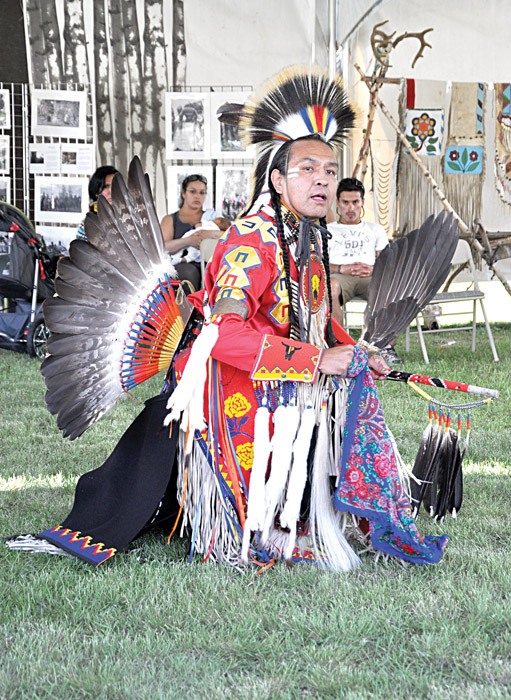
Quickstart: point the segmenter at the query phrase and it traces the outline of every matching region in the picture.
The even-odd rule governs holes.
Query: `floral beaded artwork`
[[[451,146],[446,149],[445,162],[445,170],[446,174],[481,174],[483,165],[483,146],[478,146],[471,145],[467,146]]]
[[[407,109],[405,117],[405,134],[413,150],[422,155],[439,155],[441,152],[444,127],[444,113],[442,109],[431,109],[427,110],[413,109]]]

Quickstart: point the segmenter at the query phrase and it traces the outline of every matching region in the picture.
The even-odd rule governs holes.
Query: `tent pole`
[[[335,76],[336,70],[336,0],[329,0],[328,10],[329,8],[329,75],[331,79]]]

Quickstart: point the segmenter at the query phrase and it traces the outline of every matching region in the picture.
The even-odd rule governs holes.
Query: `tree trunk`
[[[109,76],[110,74],[109,67],[108,42],[105,19],[104,0],[94,0],[94,40],[95,74],[96,110],[97,134],[97,149],[98,161],[100,165],[114,164],[114,150],[111,106],[110,101]]]
[[[44,35],[42,31],[42,19],[40,5],[38,0],[26,0],[27,38],[30,47],[29,52],[30,59],[31,77],[32,82],[36,87],[41,86],[46,86],[48,82],[48,76],[46,58],[46,52]]]
[[[58,24],[55,0],[44,0],[40,3],[41,13],[41,27],[44,38],[48,76],[48,81],[54,88],[60,88],[63,81],[62,54],[59,28]]]
[[[126,55],[129,78],[129,83],[131,90],[131,155],[140,155],[144,138],[144,102],[143,93],[140,36],[137,18],[136,5],[136,0],[124,0],[123,7],[123,17],[124,35],[126,47]]]
[[[114,128],[114,146],[116,166],[124,175],[127,171],[128,164],[130,137],[130,105],[129,100],[130,90],[126,56],[126,47],[124,39],[122,7],[124,0],[110,0],[110,42],[112,54],[113,75],[112,73]]]
[[[144,151],[144,161],[145,168],[154,184],[157,179],[158,162],[159,156],[162,170],[162,180],[166,181],[166,173],[164,151],[165,120],[163,107],[164,97],[167,87],[167,74],[162,0],[145,0],[144,57],[144,123],[147,139]]]
[[[172,55],[173,64],[172,68],[173,86],[184,86],[186,83],[186,47],[185,36],[184,13],[184,0],[173,0],[173,32]]]
[[[64,4],[64,55],[65,77],[66,82],[84,85],[89,85],[90,81],[83,12],[83,5],[82,0],[67,0]]]

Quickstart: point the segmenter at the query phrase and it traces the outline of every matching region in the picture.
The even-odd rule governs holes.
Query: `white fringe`
[[[195,529],[194,539],[192,543],[195,552],[204,555],[208,552],[213,538],[214,542],[210,556],[212,560],[231,565],[239,565],[240,538],[236,530],[228,525],[227,520],[229,515],[235,522],[239,522],[238,516],[230,502],[222,499],[216,478],[197,441],[192,441],[193,447],[188,459],[188,476],[181,528],[181,537],[186,530],[193,535]],[[181,503],[183,496],[185,458],[179,458],[178,499]],[[182,456],[184,448],[185,437],[182,433],[180,437],[180,451]]]
[[[262,536],[263,546],[267,539],[274,520],[276,510],[285,489],[292,458],[292,447],[297,431],[300,418],[299,409],[295,404],[286,406],[280,405],[275,412],[274,419],[274,434],[272,440],[272,459],[271,472],[265,490],[265,515]]]
[[[408,497],[410,497],[410,477],[414,478],[409,471],[399,451],[395,438],[387,424],[387,428],[395,456],[398,473],[401,485]]]
[[[8,548],[15,550],[28,551],[34,553],[43,553],[55,555],[72,556],[71,554],[53,544],[46,540],[31,534],[21,534],[6,541],[5,544]]]
[[[341,519],[334,509],[330,490],[329,477],[331,470],[331,455],[327,421],[327,411],[325,406],[321,412],[314,459],[311,495],[310,516],[311,534],[317,561],[326,568],[346,572],[360,565],[360,560],[348,543],[341,530]]]
[[[312,313],[309,307],[305,304],[304,300],[300,294],[300,302],[302,317],[306,326],[309,315],[312,315],[310,329],[308,338],[308,342],[319,348],[326,348],[327,346],[324,329],[327,321],[327,306],[324,302],[317,313]]]
[[[251,532],[255,530],[261,530],[264,524],[265,508],[265,478],[272,447],[269,438],[269,424],[270,414],[266,405],[257,408],[254,424],[254,454],[250,478],[249,493],[247,508],[247,515],[244,530],[241,557],[242,561],[247,561],[250,542]]]
[[[276,530],[275,528],[271,528],[265,547],[270,556],[276,559],[281,559],[288,547],[289,533],[281,530]]]
[[[337,482],[340,475],[340,466],[342,450],[342,435],[346,421],[347,396],[348,396],[347,388],[348,380],[343,380],[341,385],[337,391],[330,397],[330,405],[332,409],[331,416],[331,423],[330,428],[332,433],[334,454],[333,455],[333,470],[331,475],[337,477]]]
[[[290,529],[290,536],[284,554],[286,560],[291,558],[296,542],[296,531],[304,489],[307,479],[307,465],[312,435],[316,421],[315,412],[312,406],[307,406],[302,414],[299,429],[293,445],[293,462],[286,495],[286,501],[280,517],[281,525]]]

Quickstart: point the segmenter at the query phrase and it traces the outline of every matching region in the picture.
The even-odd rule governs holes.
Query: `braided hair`
[[[292,145],[298,141],[310,140],[319,141],[328,145],[319,134],[312,134],[293,141],[286,141],[275,154],[268,170],[268,185],[271,197],[271,203],[274,213],[280,245],[282,249],[285,274],[285,280],[289,298],[289,320],[291,327],[297,333],[296,337],[299,337],[299,325],[295,310],[298,306],[297,300],[294,299],[294,291],[291,279],[289,251],[285,238],[284,225],[281,209],[281,199],[271,179],[271,174],[275,169],[285,176],[287,172],[289,157]],[[327,229],[326,218],[320,219],[323,261],[325,267],[329,308],[332,309],[332,299],[329,264]],[[326,340],[329,347],[333,347],[337,343],[333,332],[330,314],[327,324],[326,333]]]
[[[285,274],[285,279],[289,300],[289,321],[292,329],[298,330],[298,320],[295,313],[297,307],[295,303],[293,286],[291,280],[289,252],[288,246],[285,239],[284,224],[282,216],[280,195],[277,192],[269,175],[268,181],[271,198],[271,204],[274,212],[278,235],[283,255],[283,259]],[[269,174],[275,169],[284,175],[287,171],[289,154],[293,141],[287,141],[277,152],[274,157],[270,166]]]
[[[326,276],[328,299],[330,312],[327,323],[326,330],[326,340],[329,347],[334,347],[337,343],[332,326],[332,310],[333,306],[332,299],[331,283],[329,257],[328,237],[327,232],[328,231],[326,218],[320,218],[322,248],[322,255]]]

